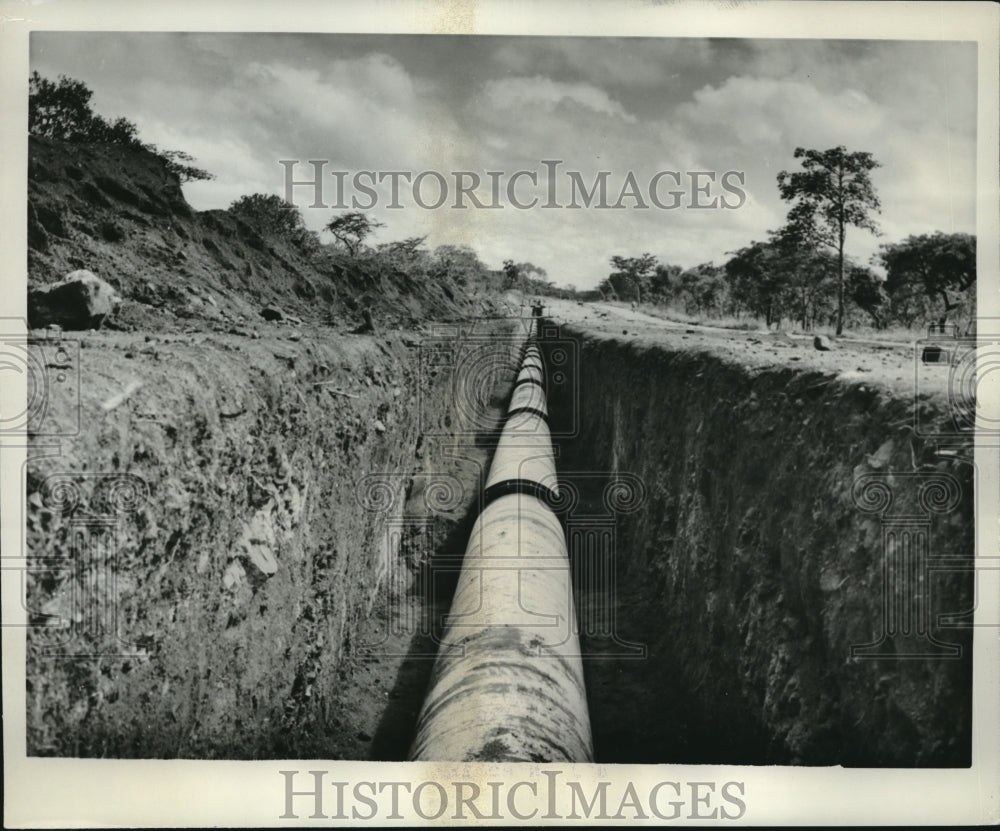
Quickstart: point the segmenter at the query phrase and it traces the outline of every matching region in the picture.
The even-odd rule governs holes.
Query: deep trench
[[[939,454],[934,440],[913,434],[913,402],[875,385],[781,364],[749,368],[726,354],[615,337],[565,326],[544,342],[548,404],[562,498],[555,507],[568,536],[596,761],[604,763],[702,763],[966,767],[971,757],[971,628],[939,626],[938,617],[974,609],[972,452]],[[46,562],[73,558],[72,509],[47,500],[69,472],[93,505],[105,504],[88,471],[125,471],[148,482],[153,497],[117,521],[122,575],[114,602],[134,654],[95,661],[61,659],[53,644],[82,653],[106,648],[107,632],[28,630],[28,747],[32,755],[105,757],[405,759],[412,737],[515,374],[513,322],[506,319],[443,344],[448,355],[485,344],[486,372],[471,371],[472,386],[457,393],[444,372],[417,364],[426,351],[396,340],[305,342],[292,346],[230,340],[170,344],[172,362],[149,357],[142,411],[171,418],[137,419],[124,406],[86,426],[69,458],[40,455],[27,471],[27,546]],[[852,490],[865,477],[879,479],[895,493],[892,516],[924,514],[934,556],[959,566],[926,575],[932,636],[961,650],[957,658],[854,659],[851,649],[877,640],[884,610],[883,549],[886,514],[862,510]],[[83,367],[84,404],[94,410],[132,370],[129,344],[110,338]],[[262,574],[241,542],[263,516],[275,535],[276,573]],[[72,612],[72,574],[64,583],[28,585],[32,609]],[[372,475],[392,485],[392,510],[364,507],[360,486]],[[921,487],[932,481],[953,485],[955,500],[931,516],[921,505]],[[931,434],[949,414],[929,399],[919,415]],[[452,482],[459,494],[436,503],[434,488]]]
[[[907,404],[870,390],[839,386],[813,374],[780,369],[753,374],[716,356],[626,345],[563,329],[543,344],[548,378],[549,419],[564,502],[556,507],[567,534],[597,763],[780,764],[909,767],[967,766],[971,757],[971,636],[968,629],[934,633],[963,649],[959,660],[850,660],[851,645],[870,642],[877,633],[881,599],[879,519],[860,513],[849,495],[863,455],[896,440],[891,466],[906,467],[920,450],[898,440],[898,424]],[[373,743],[372,759],[405,760],[462,555],[479,507],[474,503],[459,521],[444,522],[432,557],[426,558],[408,593],[422,615],[423,627],[411,640]],[[972,557],[972,466],[941,460],[933,468],[960,483],[961,503],[933,526],[936,551],[946,556]],[[934,612],[972,608],[970,573],[936,575]],[[476,436],[484,471],[496,432]]]

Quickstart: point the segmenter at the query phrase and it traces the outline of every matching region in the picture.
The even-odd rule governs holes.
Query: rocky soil
[[[28,751],[38,755],[219,758],[405,756],[407,711],[419,707],[425,676],[400,667],[421,627],[448,598],[423,603],[428,562],[453,550],[475,502],[486,450],[476,444],[484,414],[499,413],[512,379],[503,374],[516,324],[498,320],[469,335],[472,324],[438,326],[505,308],[501,299],[474,297],[447,278],[427,282],[325,251],[318,258],[223,211],[195,212],[185,201],[180,183],[153,154],[111,146],[75,145],[31,137],[28,175],[29,289],[35,298],[70,272],[86,270],[74,295],[85,314],[52,318],[64,325],[31,332],[38,409],[26,479],[26,547],[33,564],[28,587]],[[469,389],[455,386],[453,367],[486,344],[493,355]],[[47,313],[46,303],[30,302],[28,314]],[[107,313],[107,285],[115,294],[115,313]]]
[[[615,548],[601,563],[577,544],[574,555],[585,586],[579,603],[607,607],[596,620],[595,633],[583,640],[597,757],[603,761],[888,766],[967,766],[971,750],[971,629],[940,627],[938,616],[973,608],[970,561],[974,550],[972,440],[928,437],[952,432],[946,366],[916,400],[913,390],[913,347],[839,343],[832,352],[815,351],[811,340],[665,324],[629,310],[555,302],[549,311],[562,327],[550,349],[571,353],[565,370],[576,377],[554,387],[549,406],[558,414],[560,476],[582,492],[577,522],[585,526],[587,513],[615,518]],[[927,591],[931,636],[960,648],[959,657],[852,658],[852,647],[876,642],[884,629],[883,523],[897,517],[925,517],[932,557],[951,566],[918,578],[912,573],[887,594],[890,602]],[[643,503],[610,511],[599,490],[618,477]],[[896,654],[930,646],[925,638],[906,640],[898,631],[882,648]],[[890,506],[858,491],[858,483],[874,482],[893,494]],[[614,576],[613,589],[591,575],[601,567]],[[645,645],[648,655],[637,660],[629,644]]]
[[[427,561],[442,551],[477,500],[482,451],[468,446],[469,416],[456,402],[451,372],[422,360],[433,340],[393,331],[382,336],[338,336],[320,328],[275,325],[260,339],[215,333],[143,336],[132,333],[87,333],[79,338],[79,372],[79,400],[75,385],[55,385],[51,409],[67,433],[78,402],[82,429],[54,452],[39,439],[27,472],[27,546],[36,564],[27,593],[35,625],[28,633],[28,752],[45,755],[222,758],[314,757],[367,758],[402,661],[418,629],[395,626],[388,647],[389,620],[424,602],[414,588]],[[498,373],[479,410],[499,407],[512,380]],[[449,340],[459,355],[481,344]],[[490,331],[509,335],[511,324],[498,323]],[[423,691],[419,684],[410,696],[418,707]],[[382,744],[406,740],[383,735]]]
[[[473,298],[447,278],[417,281],[404,272],[379,270],[328,250],[313,258],[285,239],[266,233],[224,210],[196,212],[185,201],[180,181],[151,153],[109,145],[81,145],[31,137],[29,146],[28,199],[29,289],[55,282],[76,269],[87,269],[116,289],[124,301],[112,326],[121,330],[175,330],[204,325],[257,325],[264,307],[276,307],[286,314],[346,332],[361,323],[363,310],[370,309],[376,321],[391,326],[416,326],[428,320],[454,319],[496,311],[491,298]]]

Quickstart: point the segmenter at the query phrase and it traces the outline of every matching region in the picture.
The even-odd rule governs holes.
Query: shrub
[[[276,195],[267,195],[258,193],[238,198],[228,208],[229,212],[243,220],[263,235],[275,236],[287,241],[307,254],[313,254],[319,247],[318,234],[306,229],[299,210]]]

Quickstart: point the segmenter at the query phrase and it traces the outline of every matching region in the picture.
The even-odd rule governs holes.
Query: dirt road
[[[669,321],[644,312],[609,303],[586,303],[546,298],[546,316],[553,321],[623,342],[634,341],[644,345],[659,345],[674,350],[710,352],[737,362],[748,368],[762,368],[780,365],[835,376],[840,380],[886,387],[899,396],[915,394],[945,396],[954,379],[948,363],[924,364],[921,360],[921,342],[877,341],[850,337],[831,339],[829,352],[814,348],[813,336],[791,335],[785,332],[748,331]]]

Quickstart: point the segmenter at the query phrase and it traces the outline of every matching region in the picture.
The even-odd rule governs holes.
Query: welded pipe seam
[[[505,479],[493,483],[484,489],[482,500],[482,507],[487,506],[498,498],[511,494],[521,494],[536,498],[548,507],[559,505],[561,501],[559,493],[546,484],[527,479]]]
[[[535,415],[542,418],[547,419],[548,416],[545,410],[530,406],[523,406],[510,411],[510,415],[519,415],[523,413],[527,413]]]
[[[527,407],[534,408],[547,417],[546,395],[544,389],[538,384],[523,384],[514,388],[508,406],[508,417],[514,415],[517,410]]]
[[[529,372],[522,375],[519,375],[514,384],[515,389],[519,386],[527,384],[532,384],[540,386],[544,389],[544,379],[533,373]]]
[[[546,385],[546,379],[543,371],[531,366],[526,366],[517,374],[513,389],[524,384],[535,384],[545,389]]]
[[[486,487],[504,479],[526,479],[538,482],[556,482],[554,455],[549,429],[545,419],[533,413],[520,413],[508,419],[499,439],[494,458],[485,483]]]

